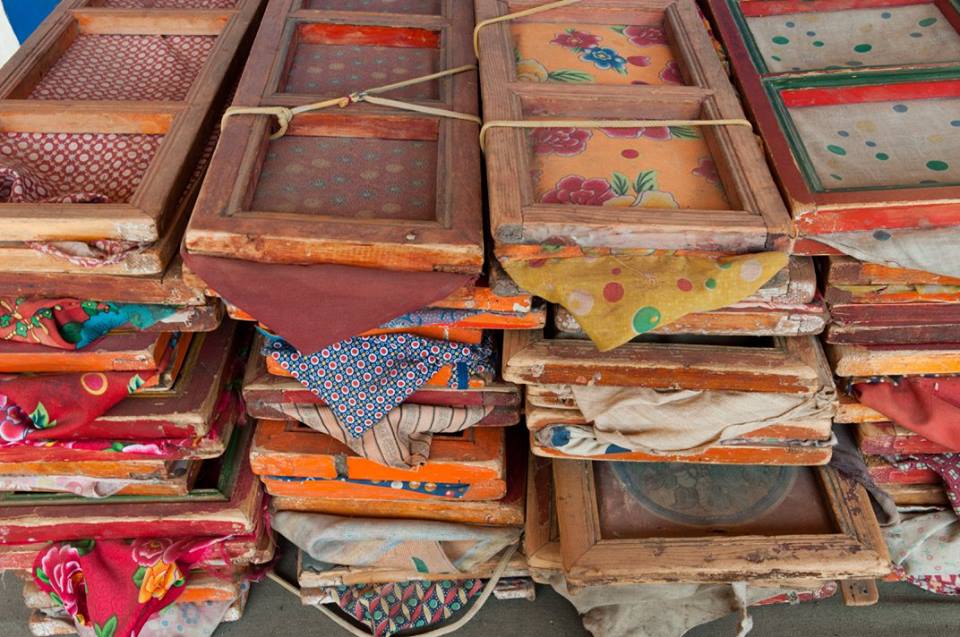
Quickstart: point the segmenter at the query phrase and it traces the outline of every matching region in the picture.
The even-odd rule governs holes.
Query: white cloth
[[[648,388],[602,387],[574,385],[572,389],[579,409],[587,420],[593,423],[596,438],[602,443],[615,445],[628,449],[656,452],[694,452],[721,441],[741,437],[749,433],[774,424],[805,423],[831,420],[836,410],[836,395],[834,387],[824,388],[813,394],[782,394],[758,392],[681,390],[664,392]]]
[[[896,267],[925,271],[947,276],[960,277],[960,227],[947,228],[911,229],[890,229],[870,231],[832,233],[810,237],[859,260]]]

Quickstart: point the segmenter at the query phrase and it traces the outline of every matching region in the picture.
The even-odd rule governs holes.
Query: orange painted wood
[[[270,495],[316,499],[352,499],[358,501],[375,499],[386,501],[428,502],[435,501],[457,502],[464,501],[496,501],[504,496],[506,488],[503,480],[485,480],[471,483],[466,493],[460,498],[445,495],[441,490],[431,494],[416,493],[393,488],[388,485],[378,486],[346,483],[335,480],[294,479],[286,480],[262,476],[261,479]]]
[[[329,437],[297,423],[268,420],[260,420],[257,424],[250,460],[253,471],[260,476],[284,476],[332,478],[342,475],[352,479],[451,482],[472,484],[483,481],[500,481],[503,488],[498,498],[505,494],[505,456],[504,433],[500,428],[475,428],[466,430],[461,437],[435,436],[431,450],[431,459],[418,469],[397,469],[384,466],[353,454],[348,448]]]
[[[10,341],[0,341],[0,373],[39,372],[62,373],[153,370],[157,369],[171,339],[171,334],[132,333],[109,335],[83,350],[61,350],[33,344]]]
[[[838,285],[874,285],[897,284],[948,285],[960,285],[960,278],[949,277],[923,271],[892,267],[880,264],[864,262],[847,256],[833,256],[826,259],[825,280],[827,284]]]
[[[426,383],[425,387],[448,387],[453,374],[454,368],[448,365],[443,367]],[[283,369],[279,363],[271,358],[266,357],[266,368],[269,373],[280,377],[293,378],[291,373]],[[469,387],[474,389],[484,387],[485,381],[480,378],[473,377],[469,379],[468,383]]]

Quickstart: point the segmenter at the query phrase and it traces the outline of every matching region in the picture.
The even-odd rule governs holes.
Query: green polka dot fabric
[[[960,37],[933,2],[905,6],[831,11],[818,11],[747,18],[747,23],[766,66],[771,73],[925,63],[960,61]]]
[[[868,102],[862,103],[788,108],[788,112],[823,190],[867,188],[930,187],[960,183],[960,99],[954,98]]]

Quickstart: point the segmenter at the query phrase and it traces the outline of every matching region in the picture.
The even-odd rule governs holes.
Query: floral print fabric
[[[617,129],[544,128],[531,131],[528,136],[533,152],[532,174],[539,203],[566,204],[629,208],[726,210],[730,208],[716,165],[700,132],[692,127],[670,126]]]
[[[271,357],[305,386],[324,400],[340,423],[351,436],[358,437],[385,418],[390,411],[413,394],[445,366],[455,366],[455,373],[451,375],[449,386],[462,389],[467,387],[471,375],[489,371],[492,352],[489,347],[468,345],[418,337],[407,334],[386,334],[351,338],[308,355],[302,354],[281,339],[276,338],[265,347],[264,355]]]
[[[667,255],[635,256],[612,256],[542,259],[530,261],[504,260],[502,264],[507,272],[521,288],[554,303],[558,303],[571,312],[600,351],[608,351],[660,326],[668,324],[690,313],[714,310],[736,303],[752,295],[788,264],[788,255],[771,252],[719,258]]]
[[[651,25],[618,25],[531,23],[516,23],[512,27],[516,51],[516,72],[520,81],[611,84],[685,84],[663,27]]]
[[[95,637],[136,637],[150,616],[174,602],[184,589],[190,565],[204,559],[220,540],[192,539],[178,540],[166,539],[110,540],[92,540],[55,544],[39,552],[34,564],[33,575],[36,584],[70,615],[79,628],[92,629]]]
[[[146,329],[174,313],[177,309],[173,306],[122,304],[73,299],[29,299],[25,297],[0,297],[0,339],[41,345],[66,350],[83,349],[114,329],[128,325],[141,330]]]

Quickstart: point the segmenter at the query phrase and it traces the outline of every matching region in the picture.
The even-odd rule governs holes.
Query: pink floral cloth
[[[142,627],[152,615],[174,602],[184,589],[191,565],[206,559],[220,544],[223,538],[207,539],[184,539],[90,540],[52,545],[41,551],[35,561],[33,575],[37,585],[73,618],[78,627],[92,628],[96,637],[137,637]]]

